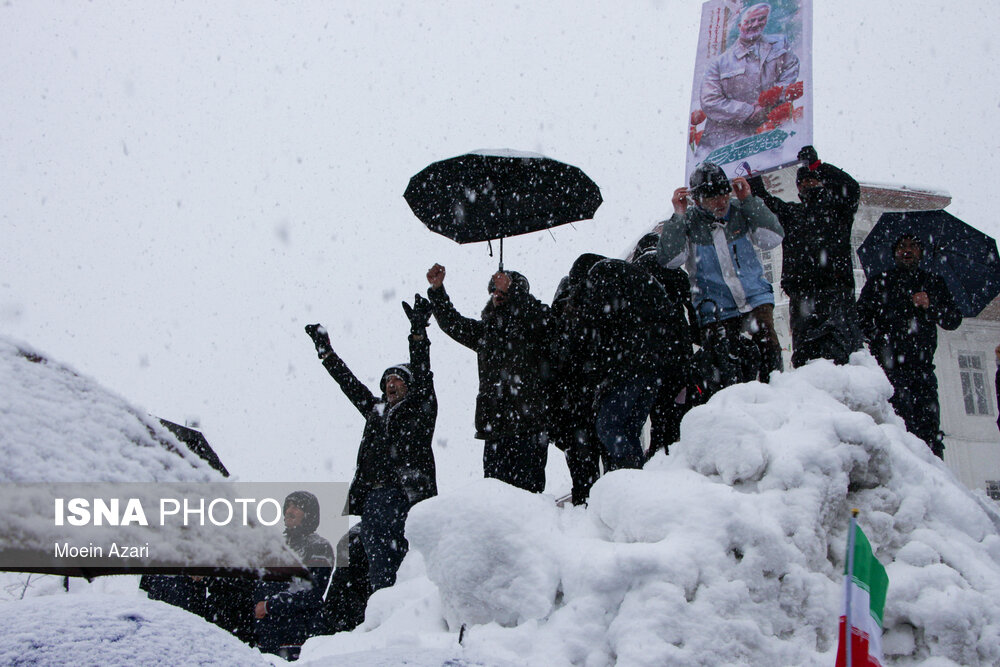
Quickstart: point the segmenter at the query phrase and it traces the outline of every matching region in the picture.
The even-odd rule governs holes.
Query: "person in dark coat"
[[[261,651],[278,655],[288,660],[296,660],[305,640],[321,632],[323,599],[334,563],[334,552],[329,542],[315,532],[320,523],[320,506],[316,496],[306,491],[296,491],[287,496],[283,504],[286,543],[299,557],[309,571],[310,578],[307,582],[297,579],[290,582],[261,581],[254,596],[254,614],[258,647]]]
[[[595,386],[588,382],[583,372],[583,356],[586,334],[578,325],[576,315],[577,301],[582,290],[586,288],[587,273],[594,264],[606,258],[600,254],[584,253],[576,259],[569,272],[559,283],[550,309],[553,319],[557,338],[552,366],[553,379],[549,387],[549,438],[565,455],[572,482],[571,498],[574,506],[586,503],[591,488],[599,477],[602,446],[595,429],[596,415],[594,405]]]
[[[871,350],[895,389],[890,402],[904,421],[909,431],[923,439],[939,458],[943,458],[944,446],[939,429],[940,411],[933,359],[937,344],[937,326],[953,331],[961,324],[962,316],[944,280],[939,276],[918,267],[922,252],[921,242],[913,236],[902,235],[893,246],[896,267],[869,280],[862,290],[857,304],[860,324]]]
[[[748,180],[753,194],[761,198],[769,209],[776,214],[783,229],[781,287],[789,296],[789,314],[793,348],[792,365],[797,368],[813,358],[828,358],[839,364],[847,364],[850,354],[862,348],[862,336],[858,325],[855,304],[855,284],[852,262],[851,231],[860,199],[860,186],[849,174],[831,164],[821,162],[813,146],[805,146],[797,156],[808,164],[797,170],[796,182],[801,203],[785,202],[769,193],[759,175]]]
[[[209,609],[207,597],[207,581],[202,576],[154,574],[156,575],[143,575],[140,579],[139,589],[146,591],[148,599],[161,601],[185,610],[203,618],[209,618]]]
[[[681,369],[690,361],[691,346],[680,305],[670,301],[661,285],[644,269],[622,260],[608,259],[596,263],[587,274],[586,288],[581,292],[577,311],[578,325],[586,335],[583,370],[590,383],[595,386],[596,430],[604,449],[603,454],[607,470],[642,467],[645,459],[640,440],[641,430],[649,414],[666,368]]]
[[[680,366],[672,363],[664,366],[658,385],[658,390],[649,417],[651,422],[649,447],[647,453],[647,460],[658,451],[669,453],[669,445],[680,439],[680,421],[694,403],[689,395],[690,365]],[[691,299],[690,279],[682,269],[669,269],[659,263],[657,257],[658,233],[651,232],[640,239],[633,251],[630,261],[648,272],[663,288],[674,307],[674,335],[680,340],[686,340],[689,358],[691,342],[698,340],[699,330],[696,313]]]
[[[544,491],[548,440],[546,433],[546,385],[551,379],[550,359],[552,340],[552,322],[548,308],[531,295],[527,278],[513,271],[495,273],[489,283],[490,299],[478,320],[459,315],[443,286],[445,267],[435,263],[427,274],[429,285],[428,293],[438,325],[449,337],[477,353],[479,381],[475,415],[476,438],[484,440],[484,477],[497,479],[530,492]]]
[[[226,630],[248,645],[255,646],[255,635],[251,618],[245,611],[252,605],[255,582],[245,578],[186,575],[143,575],[140,579],[140,589],[146,591],[149,599],[162,601],[200,616]]]
[[[338,542],[336,568],[331,578],[324,604],[323,616],[324,624],[323,635],[352,630],[363,622],[367,603],[371,593],[368,577],[369,566],[361,538],[361,524],[355,524]]]
[[[427,300],[415,294],[414,306],[402,303],[411,324],[409,339],[410,363],[388,367],[380,378],[380,399],[363,385],[333,350],[326,330],[320,325],[310,325],[305,328],[313,340],[323,365],[340,386],[345,395],[365,418],[365,426],[358,454],[356,471],[349,492],[349,512],[361,518],[361,537],[368,558],[370,584],[373,591],[395,584],[396,572],[409,547],[404,535],[406,517],[412,505],[437,494],[436,472],[432,443],[438,409],[429,356],[430,343],[425,332],[432,308]]]

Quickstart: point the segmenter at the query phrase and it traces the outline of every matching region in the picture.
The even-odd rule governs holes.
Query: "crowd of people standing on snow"
[[[315,534],[320,508],[311,493],[293,493],[285,502],[286,540],[310,569],[312,581],[293,590],[287,584],[259,586],[253,597],[254,637],[261,649],[293,659],[309,635],[351,628],[361,622],[368,595],[393,583],[408,546],[403,528],[411,506],[438,493],[432,442],[438,410],[427,329],[432,315],[445,335],[477,354],[479,383],[475,411],[475,437],[483,441],[483,475],[535,493],[544,491],[548,444],[563,450],[572,480],[572,503],[584,504],[601,471],[642,467],[647,459],[679,440],[682,415],[723,387],[752,380],[768,382],[772,372],[783,370],[782,351],[774,325],[774,292],[757,252],[782,246],[781,288],[788,294],[793,368],[822,357],[843,365],[866,341],[894,387],[893,405],[910,431],[922,438],[939,458],[943,452],[933,360],[938,326],[954,330],[963,319],[942,279],[917,267],[922,251],[919,239],[903,234],[893,248],[897,267],[870,279],[856,302],[850,236],[861,188],[849,174],[821,160],[811,145],[800,150],[796,181],[800,204],[773,197],[761,176],[731,179],[715,164],[703,162],[672,196],[673,215],[641,239],[626,260],[588,253],[574,261],[548,306],[532,294],[528,279],[516,271],[498,271],[489,279],[487,303],[477,318],[461,315],[445,288],[446,268],[436,263],[427,271],[428,293],[402,305],[409,322],[409,361],[386,368],[376,393],[364,385],[338,356],[323,325],[306,326],[322,364],[365,420],[349,495],[349,512],[361,519],[346,538],[351,565],[333,571],[333,549]],[[652,425],[646,450],[639,435],[648,418]]]

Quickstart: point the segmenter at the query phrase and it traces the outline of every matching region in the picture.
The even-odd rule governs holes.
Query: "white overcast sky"
[[[195,418],[228,466],[245,480],[346,479],[350,474],[363,422],[316,360],[302,327],[314,321],[328,325],[335,347],[363,380],[374,386],[384,367],[404,359],[407,325],[398,302],[427,287],[423,274],[435,260],[448,267],[447,284],[460,310],[475,317],[486,300],[486,282],[496,264],[482,244],[460,246],[425,230],[401,198],[409,177],[431,162],[482,147],[536,151],[581,167],[601,186],[605,202],[594,220],[506,241],[505,265],[528,275],[535,293],[546,301],[579,252],[620,254],[669,209],[669,195],[681,182],[700,3],[672,1],[446,2],[68,2],[7,0],[0,8],[0,89],[4,112],[0,145],[0,334],[22,340],[85,373],[156,415],[179,422]],[[952,193],[951,212],[992,235],[1000,233],[995,214],[995,163],[1000,154],[1000,70],[995,38],[1000,12],[993,2],[842,2],[818,2],[814,11],[815,143],[821,156],[867,181],[927,186]],[[443,478],[478,474],[480,444],[471,440],[475,356],[431,327],[440,406],[436,453]]]

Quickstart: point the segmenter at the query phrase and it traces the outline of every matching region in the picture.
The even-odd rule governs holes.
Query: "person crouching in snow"
[[[774,296],[754,246],[766,251],[777,247],[783,239],[784,231],[775,214],[768,209],[760,198],[752,195],[747,179],[737,177],[731,183],[722,168],[708,161],[697,166],[690,178],[690,188],[677,188],[672,197],[674,213],[663,225],[657,258],[663,266],[672,269],[685,265],[692,282],[692,298],[703,334],[723,328],[728,339],[736,339],[743,329],[748,329],[761,354],[760,380],[766,382],[771,372],[782,368],[781,348],[773,324]]]
[[[307,582],[297,579],[290,582],[261,582],[255,593],[254,617],[256,621],[255,632],[260,650],[292,661],[297,660],[303,643],[308,638],[318,634],[324,593],[334,565],[334,552],[330,543],[315,532],[320,522],[320,506],[316,496],[306,491],[296,491],[287,496],[283,504],[286,543],[299,557],[309,570],[311,580]]]
[[[432,442],[438,408],[433,384],[426,327],[431,313],[430,302],[416,294],[413,307],[404,302],[403,307],[411,323],[409,342],[410,363],[394,365],[385,370],[380,381],[380,399],[363,385],[333,350],[326,330],[319,324],[307,325],[306,330],[312,339],[324,366],[365,419],[365,426],[358,453],[356,470],[349,492],[349,513],[361,517],[361,540],[369,562],[369,580],[372,591],[394,585],[397,571],[408,549],[408,543],[404,536],[405,520],[412,505],[437,494],[435,465]]]

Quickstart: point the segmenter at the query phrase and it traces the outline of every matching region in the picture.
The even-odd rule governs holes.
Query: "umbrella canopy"
[[[967,317],[976,317],[1000,292],[1000,256],[994,239],[943,210],[884,213],[858,250],[858,257],[868,278],[895,267],[893,247],[901,235],[908,234],[920,239],[924,247],[920,267],[941,276],[945,281],[963,315]]]
[[[416,216],[430,229],[462,244],[510,237],[593,217],[602,200],[598,186],[578,168],[540,155],[506,150],[479,151],[433,163],[411,178],[404,197]]]

